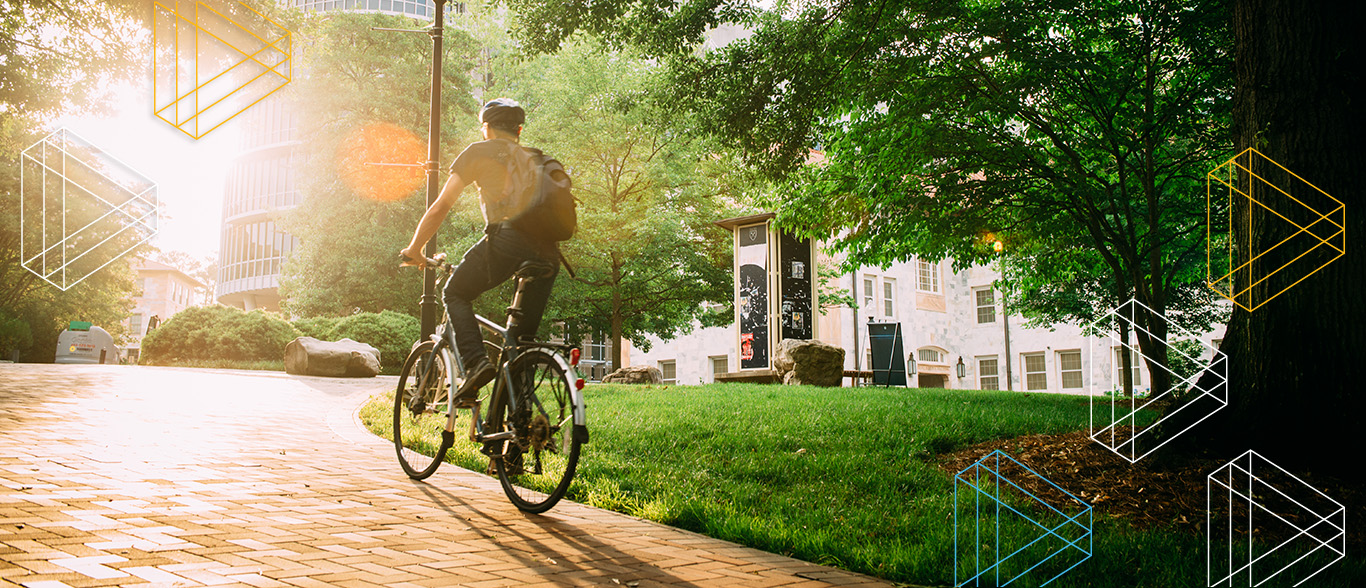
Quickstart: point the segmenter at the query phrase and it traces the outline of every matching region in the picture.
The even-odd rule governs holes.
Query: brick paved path
[[[363,431],[354,419],[355,410],[373,391],[393,385],[393,378],[352,381],[268,373],[117,366],[0,365],[0,584],[42,588],[101,586],[332,586],[363,587],[575,585],[632,586],[775,586],[886,585],[873,579],[750,549],[606,511],[564,502],[545,515],[523,515],[507,502],[495,480],[446,464],[424,483],[403,477],[389,444]]]

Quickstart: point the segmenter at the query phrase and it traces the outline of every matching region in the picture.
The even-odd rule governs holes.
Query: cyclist
[[[507,333],[511,341],[536,334],[558,270],[559,252],[556,243],[518,228],[514,220],[520,212],[510,195],[508,160],[510,150],[520,148],[520,135],[526,112],[515,100],[498,98],[485,103],[480,112],[484,140],[470,145],[450,165],[450,175],[437,200],[424,214],[409,245],[401,253],[408,260],[405,265],[425,266],[422,248],[436,232],[464,188],[471,183],[478,184],[480,208],[485,222],[484,237],[468,250],[444,286],[444,299],[466,378],[456,397],[457,406],[471,406],[478,390],[494,378],[495,370],[488,359],[472,306],[473,301],[481,294],[503,283],[526,261],[539,260],[552,269],[547,277],[532,281],[524,291],[521,317],[515,330]]]

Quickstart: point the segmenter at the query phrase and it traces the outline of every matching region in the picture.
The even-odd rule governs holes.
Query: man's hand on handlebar
[[[400,257],[401,261],[400,266],[414,266],[426,269],[427,261],[420,248],[415,249],[411,248],[406,248],[400,251]]]

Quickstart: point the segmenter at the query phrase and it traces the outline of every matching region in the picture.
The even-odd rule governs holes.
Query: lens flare
[[[425,145],[411,132],[393,123],[377,123],[360,127],[349,134],[342,142],[339,148],[339,166],[343,180],[350,189],[363,197],[380,202],[394,202],[410,196],[424,184],[425,173],[421,167],[405,167],[397,165],[375,165],[380,164],[420,164],[426,160]]]

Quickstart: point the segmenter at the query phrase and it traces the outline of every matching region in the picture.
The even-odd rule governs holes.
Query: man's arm
[[[425,265],[425,258],[422,252],[423,247],[436,233],[466,185],[457,173],[452,173],[445,184],[438,198],[424,214],[408,247],[400,253],[415,261],[404,265]]]

